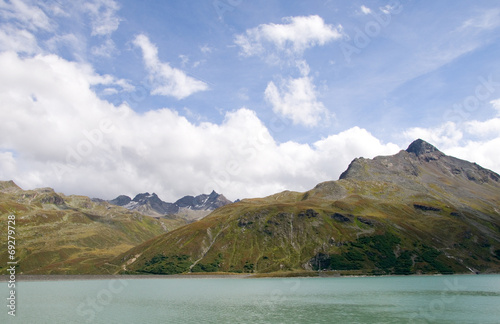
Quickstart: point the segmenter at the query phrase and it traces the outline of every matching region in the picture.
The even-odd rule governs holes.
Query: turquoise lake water
[[[462,276],[425,276],[391,277],[259,279],[128,279],[18,282],[16,286],[16,317],[9,316],[6,299],[0,319],[0,323],[208,323],[500,323],[500,275]],[[8,297],[7,283],[1,282],[3,294]]]

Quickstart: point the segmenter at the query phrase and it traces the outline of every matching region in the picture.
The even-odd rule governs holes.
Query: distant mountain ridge
[[[233,203],[224,196],[213,191],[209,195],[203,194],[196,196],[185,196],[173,203],[165,202],[160,199],[155,193],[145,193],[137,194],[133,199],[125,195],[121,195],[112,200],[108,201],[109,203],[142,213],[143,214],[156,217],[168,215],[179,215],[190,220],[198,219],[207,215],[212,211],[218,208]]]

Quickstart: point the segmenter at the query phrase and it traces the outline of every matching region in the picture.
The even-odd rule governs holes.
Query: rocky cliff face
[[[267,272],[287,270],[324,270],[357,274],[463,273],[480,272],[500,272],[500,179],[499,175],[476,164],[445,155],[426,141],[417,140],[404,150],[392,156],[382,156],[372,159],[356,158],[337,181],[327,181],[304,193],[286,191],[265,198],[248,199],[220,208],[200,221],[163,235],[124,254],[114,260],[118,264],[127,262],[127,272],[166,273],[201,271]]]

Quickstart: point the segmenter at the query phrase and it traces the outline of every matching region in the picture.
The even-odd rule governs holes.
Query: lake
[[[458,275],[450,276],[366,277],[314,278],[290,278],[236,279],[230,278],[200,279],[196,278],[176,279],[120,279],[98,280],[31,281],[18,282],[16,286],[16,318],[7,314],[8,308],[4,306],[0,319],[1,323],[209,323],[459,323],[500,323],[500,275]],[[7,283],[2,281],[4,295],[8,296]]]

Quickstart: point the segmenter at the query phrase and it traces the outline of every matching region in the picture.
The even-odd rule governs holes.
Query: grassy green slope
[[[218,209],[204,219],[153,239],[119,256],[112,262],[121,265],[124,273],[155,273],[210,272],[214,271],[267,273],[277,271],[296,271],[333,270],[353,274],[467,273],[474,272],[500,272],[500,185],[496,174],[487,172],[472,164],[459,163],[447,157],[431,156],[417,157],[404,151],[392,158],[356,161],[350,168],[353,172],[341,180],[322,183],[306,193],[286,192],[259,199],[249,199]],[[455,171],[457,165],[462,169]]]
[[[132,273],[175,273],[191,271],[268,272],[283,270],[348,270],[353,273],[406,273],[469,272],[473,270],[485,272],[500,272],[498,249],[500,222],[477,210],[472,215],[449,206],[443,207],[441,202],[417,197],[414,201],[397,203],[376,200],[353,194],[339,200],[301,199],[312,192],[303,194],[296,194],[296,201],[283,203],[261,200],[247,200],[219,209],[211,215],[198,222],[153,239],[129,251],[116,260]],[[484,221],[486,228],[470,225]]]

